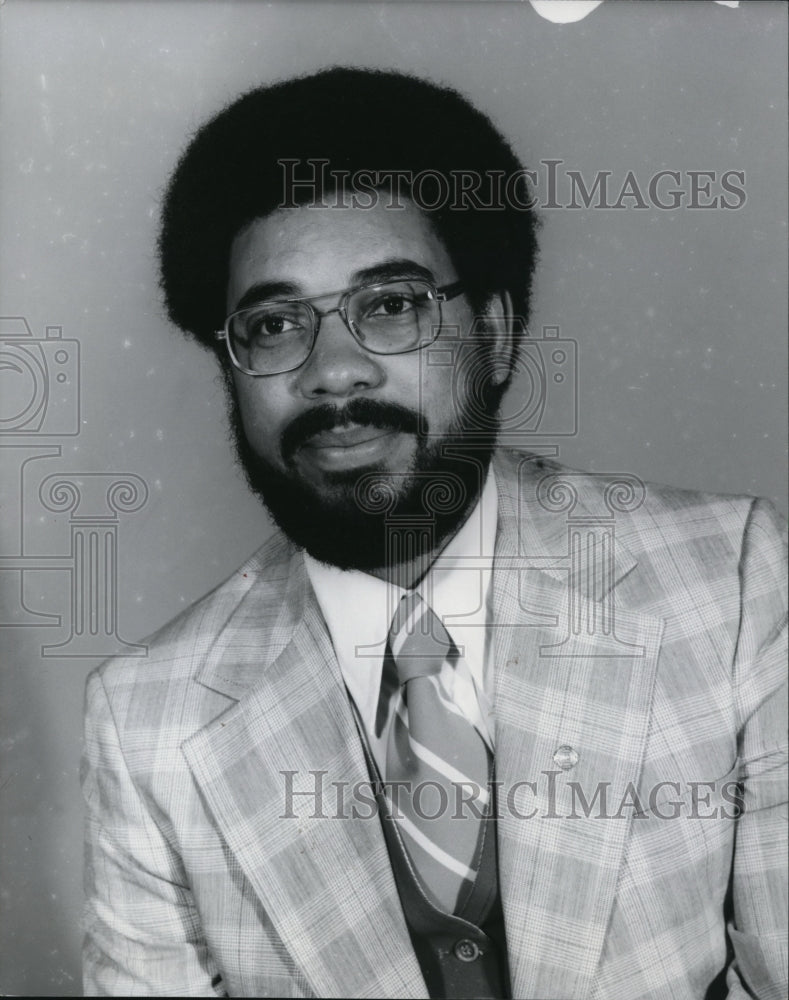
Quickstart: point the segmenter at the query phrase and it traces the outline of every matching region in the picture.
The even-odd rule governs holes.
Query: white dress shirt
[[[442,621],[462,655],[453,664],[446,660],[439,676],[439,692],[476,727],[492,753],[494,740],[493,691],[490,632],[490,596],[497,521],[497,490],[492,466],[477,504],[416,589]],[[346,571],[321,563],[305,554],[306,568],[330,634],[345,683],[358,710],[377,765],[384,774],[388,731],[402,698],[398,689],[391,696],[387,719],[380,736],[375,733],[386,640],[396,608],[406,590],[360,571]],[[463,569],[449,564],[457,557],[466,560]]]

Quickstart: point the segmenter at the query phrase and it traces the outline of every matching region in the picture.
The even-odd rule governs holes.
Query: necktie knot
[[[453,646],[452,640],[442,622],[417,592],[413,592],[403,596],[393,618],[389,634],[389,644],[397,670],[398,679],[401,686],[416,678],[437,675]]]

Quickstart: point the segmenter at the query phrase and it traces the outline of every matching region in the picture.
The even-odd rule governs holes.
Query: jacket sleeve
[[[83,977],[85,996],[204,996],[225,995],[219,971],[208,950],[190,889],[178,854],[162,833],[126,765],[112,711],[100,673],[95,672],[88,678],[85,714],[85,738],[81,775],[86,811]]]
[[[733,895],[734,917],[728,929],[735,957],[727,975],[731,997],[755,997],[759,1000],[777,1000],[787,996],[787,744],[786,549],[785,526],[765,501],[754,501],[744,536],[740,567],[742,611],[734,673],[739,729],[739,752],[743,767],[742,813],[738,819],[733,870]]]

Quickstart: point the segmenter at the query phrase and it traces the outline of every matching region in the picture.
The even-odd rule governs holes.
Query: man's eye
[[[382,297],[372,304],[368,310],[368,317],[401,317],[414,311],[417,304],[414,296],[409,296],[402,293],[391,293]]]
[[[248,320],[247,327],[248,336],[253,339],[263,340],[269,338],[280,336],[290,333],[299,332],[303,329],[303,324],[298,316],[291,316],[285,313],[267,313],[254,315]]]

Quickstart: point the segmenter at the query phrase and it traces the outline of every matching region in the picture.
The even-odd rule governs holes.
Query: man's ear
[[[507,290],[501,290],[491,296],[486,307],[484,322],[484,335],[490,346],[490,356],[496,359],[495,367],[490,376],[491,384],[500,385],[508,380],[511,374],[515,358],[516,344],[516,324],[511,296]]]

